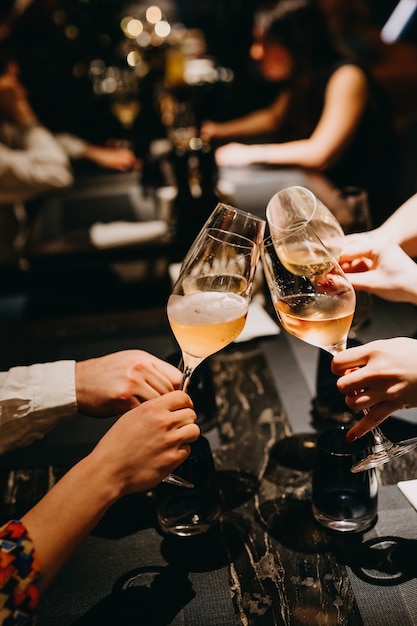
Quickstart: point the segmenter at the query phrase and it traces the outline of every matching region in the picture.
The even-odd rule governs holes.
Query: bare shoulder
[[[329,78],[328,84],[328,88],[339,88],[346,84],[356,88],[361,87],[366,88],[368,84],[368,79],[364,70],[358,65],[354,63],[346,63],[336,68]]]

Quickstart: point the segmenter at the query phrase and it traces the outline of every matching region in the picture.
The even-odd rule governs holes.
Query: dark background
[[[20,62],[23,80],[29,90],[32,103],[39,117],[54,131],[68,130],[92,141],[100,142],[124,134],[109,111],[108,100],[94,95],[88,71],[90,61],[99,57],[108,65],[123,63],[121,30],[119,26],[121,15],[148,5],[152,2],[125,2],[118,0],[33,0],[25,12],[13,22],[9,36],[3,39],[3,45],[12,46]],[[232,68],[235,78],[232,87],[209,100],[211,117],[219,119],[240,114],[267,101],[273,91],[258,76],[248,57],[251,34],[252,13],[257,4],[257,0],[176,0],[168,4],[166,0],[159,4],[169,6],[169,12],[187,27],[201,29],[205,35],[208,54],[214,57],[219,65]],[[382,26],[396,5],[396,0],[368,0],[370,21],[377,29]],[[404,34],[402,39],[417,42],[415,22]],[[141,87],[145,108],[153,105],[146,101],[148,76]],[[13,0],[1,0],[0,12],[6,15],[8,6],[13,6]],[[142,113],[136,131],[139,135],[147,123]],[[154,54],[164,54],[159,50]]]

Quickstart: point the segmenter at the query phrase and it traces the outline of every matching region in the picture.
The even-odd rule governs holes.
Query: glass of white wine
[[[205,264],[203,252],[207,244],[208,233],[216,231],[223,238],[229,238],[228,250],[236,250],[241,246],[248,246],[253,256],[251,263],[254,274],[250,276],[249,287],[252,294],[254,278],[260,254],[260,245],[264,236],[266,225],[266,220],[227,204],[219,202],[203,225],[182,262],[179,276],[173,288],[172,296],[178,296],[177,289],[181,289],[186,272],[199,273],[203,264]],[[175,327],[174,333],[179,335],[184,333],[180,325],[176,325],[175,318],[172,323],[170,317],[171,304],[175,301],[182,302],[176,298],[169,298],[167,311],[170,321]],[[170,473],[163,482],[190,487],[179,477]],[[209,354],[198,359],[193,357],[193,369],[206,358]],[[220,256],[218,260],[210,259],[211,264],[220,266]],[[179,367],[184,369],[184,353],[182,350],[182,356]],[[196,335],[203,330],[198,328],[194,331]],[[178,306],[173,314],[178,316]],[[182,349],[180,338],[176,336],[178,342]],[[225,260],[222,260],[222,267],[225,268]],[[182,382],[188,384],[189,377]],[[217,352],[214,348],[211,353]],[[215,248],[219,244],[213,244]],[[196,300],[198,296],[193,296]]]
[[[198,236],[183,265],[179,276],[174,285],[167,304],[167,314],[172,330],[181,349],[184,369],[182,388],[186,389],[194,369],[206,358],[234,341],[244,328],[252,292],[253,281],[260,253],[257,243],[237,233],[217,228],[207,228]]]
[[[297,228],[305,224],[309,224],[321,240],[338,260],[343,247],[344,235],[343,228],[330,209],[326,207],[320,199],[314,195],[312,191],[302,186],[291,186],[278,191],[270,200],[266,209],[266,215],[271,235],[278,238],[289,229]]]
[[[325,350],[333,355],[346,348],[347,340],[355,309],[356,299],[354,289],[331,252],[322,242],[309,224],[303,224],[297,228],[290,229],[278,237],[268,236],[261,245],[261,255],[264,272],[276,313],[282,325],[289,333],[310,344]],[[374,439],[373,452],[351,467],[352,473],[364,471],[385,463],[406,453],[417,446],[417,439],[394,443],[387,439],[377,426],[372,431]]]
[[[251,298],[254,278],[260,255],[259,243],[237,233],[217,228],[206,228],[198,235],[187,256],[187,261],[183,263],[180,273],[173,287],[167,303],[167,316],[175,337],[181,349],[183,373],[181,388],[186,390],[194,370],[205,359],[234,341],[244,328]],[[162,481],[185,487],[194,487],[175,474],[170,474]]]

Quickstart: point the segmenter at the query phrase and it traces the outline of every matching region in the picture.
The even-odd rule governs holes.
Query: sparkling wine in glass
[[[248,293],[247,308],[252,294],[253,283],[260,254],[260,244],[263,240],[266,224],[264,219],[226,204],[219,202],[199,232],[182,262],[179,276],[173,288],[167,307],[168,318],[182,352],[180,367],[184,370],[183,388],[187,386],[193,370],[207,357],[234,340],[243,329],[247,313],[246,309],[244,318],[226,321],[218,319],[218,326],[210,323],[216,315],[215,302],[219,303],[227,292],[235,294],[239,291],[238,283],[241,283],[242,289],[249,289]],[[203,318],[194,311],[188,314],[188,323],[184,324],[182,310],[187,309],[193,304],[198,307],[198,301],[202,302],[204,298],[211,303],[207,310],[205,322],[201,323]],[[216,346],[208,345],[205,333],[221,333],[227,329],[227,335],[220,334]],[[179,477],[171,473],[162,481],[170,483],[190,487]],[[238,265],[237,274],[233,276],[233,269]],[[191,285],[199,282],[201,287],[195,288]],[[212,317],[207,315],[211,309]],[[195,279],[201,274],[199,281]],[[232,304],[231,297],[228,306]]]
[[[261,255],[265,276],[277,315],[282,325],[289,333],[310,344],[325,350],[333,355],[346,348],[347,338],[354,314],[356,301],[354,289],[334,257],[318,237],[309,224],[304,224],[296,228],[290,229],[276,238],[272,236],[267,237],[261,246]],[[374,438],[373,453],[352,466],[351,471],[355,473],[376,467],[406,453],[417,446],[417,440],[394,443],[387,439],[379,428],[375,427],[372,432]]]
[[[183,375],[182,388],[186,389],[194,369],[205,359],[234,341],[244,328],[251,298],[253,281],[259,257],[259,247],[257,243],[239,234],[218,228],[207,228],[197,238],[184,263],[167,303],[167,314],[170,325],[181,350],[183,363]]]
[[[343,247],[344,233],[342,226],[328,207],[307,188],[300,186],[291,186],[278,191],[270,200],[266,209],[266,215],[271,235],[278,238],[289,229],[296,228],[305,224],[309,224],[321,240],[338,260]]]
[[[283,327],[291,334],[308,343],[321,348],[333,354],[346,348],[347,337],[355,309],[355,292],[333,255],[324,245],[310,226],[307,224],[282,235],[278,240],[271,236],[266,238],[261,247],[261,253],[264,272],[276,312]]]

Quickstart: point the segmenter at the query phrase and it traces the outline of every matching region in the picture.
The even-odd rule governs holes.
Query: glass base
[[[158,517],[158,522],[161,529],[165,534],[181,537],[189,537],[199,535],[207,532],[218,522],[220,514],[220,509],[214,513],[210,519],[200,520],[197,515],[194,523],[176,523],[166,518],[159,514]]]
[[[351,467],[351,472],[356,473],[368,470],[384,464],[409,452],[417,447],[417,442],[408,444],[405,442],[403,443],[393,444],[386,449],[378,450],[363,459]]]
[[[343,519],[333,517],[321,511],[312,503],[312,510],[314,518],[323,526],[329,529],[340,532],[363,532],[371,526],[375,519],[375,514],[371,514],[368,516],[364,516],[360,518],[352,519],[343,518]]]

